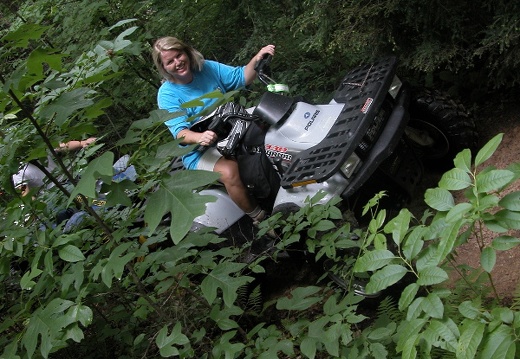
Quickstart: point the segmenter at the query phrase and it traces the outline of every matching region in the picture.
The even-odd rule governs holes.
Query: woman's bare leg
[[[246,188],[240,179],[237,162],[222,157],[215,163],[214,171],[221,174],[220,180],[224,185],[230,197],[237,205],[240,209],[249,214],[257,208],[257,204],[250,196]]]

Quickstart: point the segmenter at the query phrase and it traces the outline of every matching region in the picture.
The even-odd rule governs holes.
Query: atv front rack
[[[388,57],[370,65],[361,66],[351,71],[345,76],[335,94],[334,99],[337,103],[345,103],[340,115],[324,139],[318,144],[298,154],[291,165],[285,172],[282,178],[281,185],[286,189],[312,183],[325,181],[340,170],[341,166],[360,144],[365,134],[371,126],[386,97],[394,77],[397,61],[395,57]],[[379,163],[374,163],[374,168],[385,158],[375,158]],[[387,129],[382,129],[381,138],[384,133],[389,134]],[[394,122],[401,123],[402,119],[394,119]],[[393,113],[390,117],[395,117]]]

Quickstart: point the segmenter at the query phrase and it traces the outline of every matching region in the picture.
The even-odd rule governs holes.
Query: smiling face
[[[186,52],[178,50],[173,49],[160,52],[161,61],[163,65],[164,70],[173,77],[173,82],[181,84],[187,84],[192,81],[193,77],[190,60]]]

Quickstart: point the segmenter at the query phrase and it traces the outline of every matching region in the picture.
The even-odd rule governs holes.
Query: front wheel
[[[449,165],[458,152],[466,148],[473,150],[477,148],[478,136],[474,120],[461,103],[457,102],[448,96],[438,91],[423,90],[412,99],[410,107],[410,121],[406,131],[407,137],[421,157],[425,160],[425,164],[432,163],[443,165]]]

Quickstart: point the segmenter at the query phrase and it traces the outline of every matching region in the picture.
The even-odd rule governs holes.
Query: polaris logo
[[[304,129],[307,131],[308,131],[310,127],[311,127],[317,116],[320,112],[320,110],[316,110],[307,124]],[[304,116],[306,118],[308,118],[310,114],[308,111]]]

